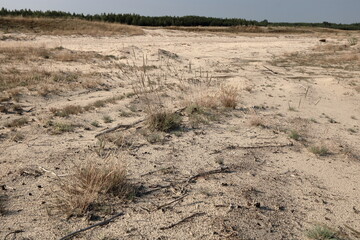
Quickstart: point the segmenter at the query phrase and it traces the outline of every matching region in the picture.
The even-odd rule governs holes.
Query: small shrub
[[[256,127],[264,127],[262,128],[266,127],[266,125],[264,121],[261,117],[257,116],[255,116],[251,118],[250,121],[250,125]]]
[[[113,122],[113,120],[110,116],[106,115],[102,117],[104,118],[103,119],[104,123],[109,123]]]
[[[29,120],[28,122],[28,118],[24,117],[21,118],[12,120],[12,121],[5,124],[5,126],[10,128],[11,127],[21,127],[27,124],[28,124]]]
[[[96,210],[97,207],[103,205],[105,197],[117,197],[118,199],[125,200],[134,195],[134,189],[127,180],[125,167],[117,161],[108,158],[103,165],[98,164],[98,162],[91,160],[88,161],[81,166],[77,166],[74,173],[67,179],[59,182],[60,191],[55,198],[55,205],[61,212],[66,214],[69,216],[81,216],[89,210]]]
[[[71,115],[74,115],[79,114],[84,112],[84,110],[81,106],[75,105],[70,105],[61,109],[51,108],[50,111],[56,116],[63,117],[67,117]]]
[[[59,122],[55,122],[49,121],[47,124],[47,125],[52,127],[52,134],[61,134],[67,132],[73,132],[77,126],[77,125],[70,123]]]
[[[350,46],[353,46],[357,44],[358,43],[358,39],[356,37],[352,37],[348,39],[348,42]]]
[[[230,86],[226,86],[228,87],[222,87],[220,93],[219,99],[223,107],[230,108],[235,109],[237,105],[238,95],[238,88]]]
[[[155,111],[149,113],[147,117],[147,123],[149,130],[153,131],[157,131],[168,132],[179,128],[182,120],[180,115],[178,114],[163,110],[153,110]]]
[[[11,135],[10,140],[16,142],[20,142],[24,140],[25,139],[25,135],[24,134],[19,132],[15,132],[15,133]]]
[[[314,154],[320,156],[325,156],[330,154],[330,152],[328,148],[324,146],[313,146],[308,150]]]
[[[152,144],[159,143],[163,143],[165,142],[165,138],[164,137],[161,133],[157,132],[152,132],[150,133],[145,136],[147,141]]]
[[[293,139],[297,141],[301,140],[301,137],[299,133],[295,130],[291,130],[289,134],[289,136],[292,140]]]
[[[98,100],[94,102],[93,105],[94,107],[98,108],[105,107],[106,106],[106,102],[103,100]]]
[[[325,226],[317,226],[312,229],[313,230],[308,231],[307,236],[309,238],[315,240],[341,240],[341,238],[339,237],[337,232]]]
[[[98,121],[94,121],[90,123],[92,124],[91,125],[95,127],[100,127],[100,123]]]
[[[296,108],[289,105],[288,110],[291,111],[296,112],[297,111]]]

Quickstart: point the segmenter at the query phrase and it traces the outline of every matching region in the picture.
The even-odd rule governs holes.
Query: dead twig
[[[198,174],[191,177],[188,180],[184,181],[189,183],[192,182],[197,179],[201,177],[203,177],[214,174],[223,173],[231,173],[230,169],[227,167],[223,167],[220,169],[218,169],[205,172],[201,173]]]
[[[22,230],[15,230],[15,231],[8,233],[4,238],[4,240],[5,240],[9,237],[7,236],[14,235],[13,239],[16,239],[16,234],[21,233],[26,231]]]
[[[263,66],[263,67],[274,74],[280,74],[278,72],[274,71],[271,69],[265,66]]]
[[[116,131],[116,130],[121,128],[128,129],[135,126],[136,125],[146,120],[143,119],[141,120],[139,120],[131,124],[126,125],[122,124],[117,125],[117,126],[106,130],[102,132],[95,135],[95,139],[96,138],[103,135],[111,132]]]
[[[160,230],[164,230],[172,228],[178,225],[188,221],[196,217],[205,215],[207,213],[201,212],[199,213],[195,213],[181,220],[180,221],[165,227],[161,227]]]
[[[76,235],[80,233],[88,230],[98,226],[102,226],[107,224],[109,223],[116,218],[117,218],[124,215],[124,213],[119,213],[111,218],[98,223],[85,228],[79,230],[71,233],[61,238],[60,240],[64,240],[69,239]]]
[[[158,207],[157,206],[157,210],[159,210],[172,204],[181,200],[187,196],[189,195],[187,194],[184,195],[168,203],[162,205]]]

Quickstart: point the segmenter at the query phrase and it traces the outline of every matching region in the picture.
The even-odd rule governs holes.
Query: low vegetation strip
[[[140,35],[144,34],[143,30],[137,27],[119,24],[115,24],[102,22],[90,22],[85,20],[79,19],[57,18],[34,18],[12,17],[0,17],[0,31],[9,32],[19,31],[27,33],[32,33],[50,35],[80,35],[101,36],[124,35]]]

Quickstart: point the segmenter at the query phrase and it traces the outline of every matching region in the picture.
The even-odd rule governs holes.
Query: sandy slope
[[[166,75],[166,84],[179,84],[180,75],[192,91],[169,90],[162,103],[177,110],[182,107],[183,101],[208,90],[219,88],[219,84],[227,83],[239,87],[239,106],[234,110],[222,113],[219,119],[209,124],[185,129],[179,134],[165,134],[163,143],[149,144],[140,133],[143,125],[124,131],[134,144],[128,150],[118,150],[110,144],[105,150],[115,150],[118,157],[126,162],[129,176],[135,185],[141,186],[144,191],[158,190],[140,197],[124,205],[114,202],[109,211],[91,213],[103,219],[111,217],[111,213],[123,211],[125,215],[104,227],[99,227],[80,235],[78,239],[306,239],[306,230],[317,224],[325,224],[348,235],[349,239],[356,239],[356,234],[345,226],[360,231],[360,156],[359,147],[360,95],[353,86],[359,86],[360,71],[339,68],[290,64],[292,59],[287,59],[287,65],[277,61],[295,52],[309,54],[320,44],[318,36],[304,35],[246,35],[242,36],[160,30],[146,30],[146,35],[130,37],[105,37],[101,38],[41,36],[36,37],[36,44],[52,47],[60,46],[76,51],[94,51],[104,55],[112,55],[120,59],[101,64],[79,63],[48,64],[43,67],[67,71],[76,69],[85,72],[101,72],[103,81],[109,86],[106,90],[93,91],[79,90],[49,97],[23,96],[19,103],[36,108],[32,113],[24,113],[32,119],[30,124],[17,130],[27,134],[22,142],[14,142],[7,138],[3,139],[0,146],[0,175],[3,186],[0,193],[8,197],[7,213],[0,217],[0,239],[15,230],[23,230],[15,239],[58,239],[70,232],[95,223],[86,217],[66,219],[47,215],[48,204],[53,197],[54,183],[58,180],[51,171],[59,175],[71,173],[74,164],[79,165],[95,152],[97,144],[95,135],[105,129],[121,124],[131,123],[144,118],[144,107],[136,96],[131,97],[92,111],[72,116],[68,120],[84,125],[73,133],[50,135],[44,125],[52,107],[57,108],[71,104],[85,105],[96,100],[132,92],[133,75],[125,73],[113,63],[141,66],[145,60],[148,66],[158,66],[151,70],[152,77]],[[326,146],[331,153],[326,156],[317,156],[308,150],[313,145]],[[332,34],[326,37],[331,44],[345,44],[348,36]],[[120,109],[129,111],[131,107],[138,109],[131,117],[119,117]],[[215,169],[224,169],[219,173],[206,175],[187,181],[192,176]],[[177,54],[177,58],[159,56],[158,48]],[[302,140],[297,141],[289,137],[289,130],[297,130]],[[1,112],[0,119],[2,125],[15,116]],[[253,126],[250,122],[255,118],[261,119],[263,127]],[[103,115],[108,115],[115,120],[111,123],[103,123]],[[101,122],[102,128],[95,128],[89,124],[95,120]],[[0,134],[9,135],[11,130],[3,126]],[[182,199],[164,207],[160,207],[180,197]],[[214,81],[210,88],[201,82]],[[51,172],[39,170],[39,166]],[[184,219],[179,225],[171,226]]]

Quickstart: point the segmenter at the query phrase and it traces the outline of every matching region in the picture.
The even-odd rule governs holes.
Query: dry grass
[[[356,86],[355,88],[355,92],[356,90],[359,94],[360,92],[360,86]]]
[[[1,73],[0,78],[0,91],[10,90],[19,87],[25,87],[31,91],[38,91],[38,93],[49,91],[54,92],[59,92],[66,89],[72,89],[84,86],[86,86],[78,81],[80,76],[87,77],[92,77],[83,74],[79,72],[50,72],[42,69],[34,68],[26,70],[22,69],[21,70],[15,67],[11,67],[13,68],[0,69]],[[43,88],[46,86],[47,90]],[[86,82],[87,80],[83,81]]]
[[[311,146],[309,149],[309,151],[316,155],[321,156],[325,156],[330,155],[330,150],[325,146]]]
[[[311,52],[297,52],[289,54],[284,55],[284,57],[280,59],[273,61],[273,64],[279,66],[290,66],[294,65],[313,66],[317,66],[327,68],[331,67],[336,68],[346,69],[353,70],[360,70],[360,51],[356,48],[350,47],[349,45],[329,44],[324,45],[320,45],[314,48],[313,48]]]
[[[21,127],[27,124],[28,124],[29,121],[28,118],[24,117],[20,117],[22,118],[15,119],[5,124],[6,127],[13,128]]]
[[[339,30],[335,30],[322,28],[300,27],[272,27],[250,26],[245,26],[223,27],[180,27],[174,26],[172,27],[165,27],[166,29],[186,31],[193,32],[202,32],[223,33],[243,34],[241,33],[259,34],[312,34],[315,32],[339,32]]]
[[[71,115],[75,115],[83,113],[86,111],[88,111],[92,110],[96,108],[100,108],[104,107],[108,104],[114,104],[119,100],[123,99],[125,97],[121,96],[115,96],[113,97],[107,98],[102,100],[98,100],[83,107],[78,105],[69,105],[62,108],[52,108],[48,109],[54,114],[54,116],[64,117],[68,117]]]
[[[238,101],[238,89],[237,87],[229,86],[222,86],[220,92],[219,99],[223,107],[235,109],[237,105]]]
[[[0,17],[0,30],[7,32],[20,32],[41,34],[52,35],[79,35],[102,36],[125,35],[141,35],[145,33],[140,27],[124,25],[115,23],[94,22],[76,19],[64,18],[33,18],[11,17]]]
[[[259,127],[266,127],[266,124],[264,119],[259,116],[256,115],[256,116],[251,117],[249,124],[250,122],[250,126]]]
[[[338,232],[326,226],[319,225],[317,226],[307,232],[307,236],[309,239],[318,240],[341,240],[343,239]]]
[[[22,62],[28,63],[30,61],[34,62],[47,61],[51,60],[59,62],[80,62],[84,63],[88,62],[92,62],[96,59],[103,61],[114,58],[110,56],[105,56],[92,51],[88,52],[82,51],[75,51],[63,48],[63,47],[50,48],[46,48],[45,45],[37,45],[33,43],[29,44],[15,43],[10,43],[5,45],[0,46],[0,63],[4,64],[13,62],[17,60],[17,63]]]
[[[68,105],[61,109],[51,108],[50,110],[55,116],[64,117],[69,117],[70,115],[74,115],[79,114],[84,112],[84,110],[81,106],[77,105]]]
[[[68,132],[72,132],[77,128],[75,127],[79,127],[79,125],[68,122],[57,122],[49,121],[47,124],[47,126],[51,127],[50,133],[55,135],[62,134]]]
[[[148,113],[147,120],[147,125],[150,131],[156,131],[167,132],[178,129],[180,126],[182,120],[180,115],[166,110],[152,110],[154,111]]]
[[[90,159],[82,165],[75,167],[74,172],[71,176],[66,179],[59,182],[60,191],[57,193],[56,198],[55,205],[60,211],[68,216],[81,216],[91,210],[95,210],[106,204],[105,201],[108,197],[116,197],[117,199],[124,200],[128,199],[134,195],[134,189],[129,183],[127,179],[125,167],[118,161],[112,158],[107,158],[104,163],[103,158],[100,163],[94,159]]]

